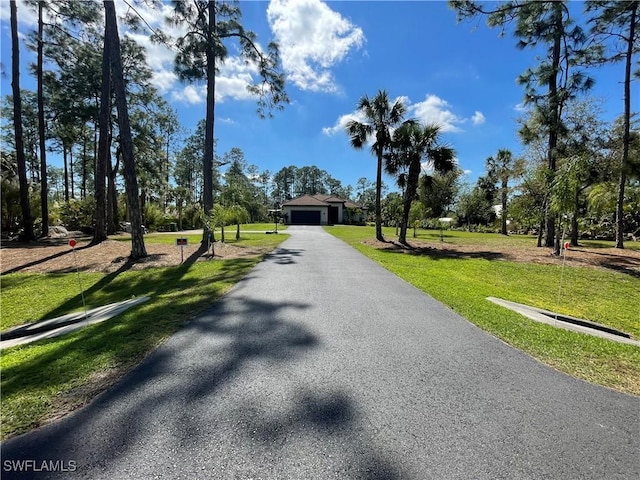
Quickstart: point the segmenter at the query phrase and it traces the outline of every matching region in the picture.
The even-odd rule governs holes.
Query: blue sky
[[[255,77],[255,70],[245,65],[232,55],[221,69],[217,84],[216,133],[219,154],[239,146],[249,163],[274,172],[285,166],[316,165],[347,185],[354,185],[359,177],[375,178],[375,161],[369,151],[353,151],[343,127],[346,121],[353,117],[358,99],[363,95],[374,96],[379,89],[386,89],[391,98],[402,97],[409,108],[409,115],[425,122],[438,122],[444,131],[443,139],[456,149],[459,164],[471,183],[484,173],[485,159],[501,148],[509,148],[516,154],[521,152],[515,120],[520,114],[523,91],[515,79],[528,67],[536,64],[536,51],[515,49],[515,40],[509,31],[501,39],[499,30],[486,28],[484,21],[456,23],[456,14],[443,2],[350,1],[324,2],[316,0],[241,1],[245,27],[256,32],[262,46],[272,39],[279,41],[291,103],[271,119],[260,119],[255,115],[256,105],[245,89],[247,79]],[[143,36],[137,34],[136,39],[148,47],[149,63],[155,73],[154,82],[164,96],[177,111],[182,125],[192,131],[205,114],[205,85],[187,85],[179,82],[172,73],[172,52],[151,43]],[[613,118],[622,112],[622,68],[622,64],[590,71],[597,83],[590,95],[603,99],[607,116]],[[8,1],[0,1],[2,63],[9,74],[11,65]],[[25,32],[33,28],[35,16],[19,1],[20,31]],[[149,24],[168,30],[162,23],[162,12],[139,6]],[[26,67],[32,56],[23,48],[23,88],[36,88],[26,72]],[[1,82],[2,96],[10,92],[10,79],[7,75]],[[118,14],[124,14],[127,5],[116,0]],[[582,2],[574,2],[572,8],[581,13]]]

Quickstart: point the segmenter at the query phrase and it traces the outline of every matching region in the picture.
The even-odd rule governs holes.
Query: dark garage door
[[[312,224],[317,225],[321,223],[321,212],[319,211],[293,210],[291,212],[291,224]]]

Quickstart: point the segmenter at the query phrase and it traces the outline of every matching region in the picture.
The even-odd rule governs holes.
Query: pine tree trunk
[[[87,195],[87,186],[86,188],[87,182],[88,173],[87,164],[87,141],[86,136],[84,131],[83,133],[83,141],[82,164],[82,172],[81,195],[81,199],[85,199]]]
[[[166,184],[164,186],[163,193],[164,191],[163,200],[163,213],[166,214],[168,206],[169,200],[170,175],[171,164],[170,161],[170,144],[168,136],[166,146],[166,163],[165,180]]]
[[[634,1],[628,6],[631,10],[631,18],[625,65],[624,96],[624,121],[623,150],[618,187],[618,195],[616,209],[616,248],[624,249],[624,193],[626,181],[626,168],[628,163],[630,136],[630,118],[631,114],[630,103],[630,93],[631,71],[632,59],[635,36],[635,26],[638,8],[640,2]]]
[[[552,53],[552,72],[548,80],[551,116],[552,120],[549,131],[548,149],[547,153],[548,161],[548,167],[554,175],[556,171],[557,144],[560,125],[560,104],[557,85],[560,60],[562,33],[563,29],[562,16],[563,5],[559,3],[555,7],[554,13],[555,31],[554,43]],[[560,253],[555,241],[555,214],[547,209],[546,233],[545,244],[548,247],[554,247],[554,254],[557,255]]]
[[[507,226],[507,194],[508,182],[503,180],[501,191],[501,204],[502,208],[501,215],[501,235],[508,235]]]
[[[68,157],[68,150],[65,142],[63,139],[63,152],[64,174],[64,198],[65,202],[69,202],[69,180]]]
[[[572,215],[571,224],[571,245],[575,247],[578,246],[579,234],[578,224],[579,206],[579,200],[580,190],[576,188],[574,200],[574,210]]]
[[[208,33],[210,37],[206,47],[207,73],[207,97],[205,127],[205,138],[203,168],[203,203],[205,216],[209,216],[213,208],[213,171],[214,149],[214,138],[215,92],[215,65],[216,57],[214,47],[211,42],[216,33],[216,24],[215,1],[211,0],[208,3]],[[203,231],[202,246],[207,245],[208,239],[208,232],[205,227]]]
[[[107,42],[106,27],[105,28],[104,49],[103,49],[100,105],[98,119],[98,127],[99,131],[98,144],[98,152],[95,173],[95,186],[96,220],[92,244],[97,244],[107,239],[107,225],[112,226],[112,222],[107,223],[109,217],[108,212],[108,204],[105,184],[107,175],[107,162],[110,163],[109,152],[110,148],[109,141],[109,119],[111,111],[111,74],[110,70],[111,60],[111,50]]]
[[[543,234],[545,225],[545,221],[543,218],[540,222],[539,227],[537,238],[537,246],[538,248],[542,247],[543,243]]]
[[[39,145],[40,155],[40,181],[42,229],[41,237],[46,237],[49,235],[48,204],[48,184],[46,154],[45,121],[44,104],[43,81],[43,44],[44,40],[43,33],[43,11],[44,3],[42,0],[38,2],[38,32],[37,61],[37,92],[38,114]]]
[[[141,225],[141,213],[138,201],[138,189],[133,148],[127,103],[121,56],[120,43],[117,25],[115,6],[113,0],[104,0],[105,12],[106,34],[108,38],[108,45],[111,50],[111,70],[118,114],[118,121],[120,133],[120,142],[122,149],[125,185],[131,220],[132,240],[131,259],[136,260],[147,256]]]
[[[117,193],[115,182],[115,176],[116,174],[113,168],[110,158],[107,158],[106,169],[107,167],[107,205],[106,216],[107,234],[115,234],[119,230],[118,217]]]
[[[146,206],[146,194],[144,190],[145,189],[143,189],[140,194],[139,202],[141,215],[141,221],[142,225],[146,225],[147,221],[146,220],[145,214]]]
[[[73,160],[73,144],[72,144],[69,149],[69,167],[70,189],[70,197],[71,199],[75,199],[74,175]]]
[[[31,241],[35,240],[33,228],[33,221],[31,215],[29,197],[29,187],[27,179],[26,162],[23,137],[21,92],[20,93],[19,47],[17,21],[17,11],[16,0],[10,1],[10,15],[12,46],[12,84],[13,102],[14,124],[16,155],[19,183],[19,187],[23,232],[21,235],[21,241]]]

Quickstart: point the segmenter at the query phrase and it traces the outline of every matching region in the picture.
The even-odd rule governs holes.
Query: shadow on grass
[[[613,248],[616,244],[612,241],[604,241],[592,240],[581,239],[579,242],[579,246],[585,246],[583,247],[598,249]]]
[[[68,243],[72,238],[78,242],[83,242],[85,241],[90,242],[93,236],[84,234],[76,235],[71,234],[65,237],[61,237],[41,238],[32,242],[8,241],[1,241],[1,249],[11,249],[15,248],[24,249],[36,249],[46,247],[68,245]]]
[[[381,248],[377,250],[386,254],[401,254],[419,256],[425,256],[435,260],[446,259],[475,259],[498,260],[504,260],[508,258],[503,253],[492,251],[478,251],[466,252],[444,248],[440,249],[431,247],[405,245],[395,242],[388,242],[394,246],[387,248]]]
[[[4,431],[23,431],[36,425],[24,425],[19,417],[7,420],[4,408],[11,408],[12,396],[16,396],[28,411],[36,407],[29,403],[42,392],[49,390],[69,390],[71,381],[82,380],[93,372],[111,368],[126,369],[135,364],[148,352],[152,350],[163,340],[185,325],[185,320],[189,320],[223,295],[226,286],[240,281],[255,263],[242,259],[226,261],[230,264],[220,269],[210,283],[198,279],[189,282],[190,288],[183,282],[177,290],[174,283],[168,282],[158,292],[159,299],[153,299],[106,322],[90,326],[70,335],[37,342],[26,346],[9,349],[3,352],[2,385]],[[132,287],[123,278],[121,288]],[[20,352],[25,349],[26,359]],[[15,363],[14,352],[19,360]],[[189,292],[185,296],[181,291]]]
[[[640,278],[640,260],[627,255],[608,252],[604,252],[590,251],[589,254],[601,256],[611,260],[610,262],[603,262],[599,264],[603,268],[630,275],[636,278]],[[579,261],[581,260],[573,258],[573,261]],[[574,249],[579,252],[580,248]]]
[[[122,472],[127,457],[143,465],[141,445],[164,445],[147,466],[159,473],[179,461],[182,476],[202,475],[201,466],[192,461],[181,461],[169,457],[176,455],[183,460],[215,448],[218,458],[207,455],[202,459],[208,467],[222,470],[206,472],[208,477],[246,478],[273,474],[273,466],[256,457],[269,450],[271,455],[280,455],[283,447],[296,454],[300,435],[322,447],[308,460],[330,468],[336,473],[349,467],[352,478],[383,479],[400,479],[399,470],[382,456],[363,434],[368,424],[359,417],[357,404],[343,391],[319,391],[303,388],[291,397],[279,382],[286,381],[286,370],[319,346],[321,340],[302,324],[287,320],[310,305],[300,302],[273,302],[235,295],[226,297],[205,312],[145,360],[121,381],[82,410],[58,422],[2,444],[2,461],[21,459],[75,461],[81,476],[107,475],[109,470]],[[6,368],[2,376],[12,379],[40,374],[44,387],[48,370],[62,367],[61,357],[105,355],[105,344],[111,341],[109,354],[116,355],[132,341],[141,341],[144,330],[135,319],[124,324],[98,327],[91,336],[80,336],[29,364]],[[144,314],[146,324],[161,318],[162,312],[152,309]],[[8,380],[3,388],[4,396],[20,387],[19,382]],[[277,416],[267,407],[270,400],[286,408]],[[331,448],[334,453],[332,460],[322,456],[325,448]],[[142,471],[135,463],[129,467]],[[265,403],[251,401],[261,398]]]
[[[632,277],[640,279],[640,266],[636,263],[628,262],[628,265],[612,264],[607,264],[603,265],[604,268],[632,276]]]
[[[417,234],[417,237],[412,237],[414,236],[408,234],[407,237],[408,241],[411,238],[421,239],[425,239],[431,241],[439,241],[442,239],[460,238],[458,236],[444,233],[441,235],[438,233],[421,233],[423,232]]]
[[[119,280],[124,273],[130,270],[137,263],[144,262],[144,259],[135,261],[127,258],[117,270],[108,274],[83,292],[85,300],[92,305],[98,306],[119,301],[137,296],[153,296],[164,292],[168,289],[176,286],[191,267],[206,251],[206,247],[201,247],[192,253],[183,263],[176,267],[156,268],[140,271],[132,276]],[[44,315],[41,320],[45,320],[68,313],[83,306],[82,299],[82,294],[78,294]],[[192,287],[193,281],[182,287]],[[93,296],[98,297],[101,301],[94,301]]]
[[[7,274],[15,273],[30,267],[41,264],[46,262],[66,255],[73,254],[73,249],[69,248],[69,250],[65,251],[59,252],[55,254],[21,265],[0,273],[0,276],[9,275]],[[15,245],[14,248],[35,248],[50,247],[52,244],[47,244],[33,245],[21,243],[19,245]],[[89,244],[75,249],[77,251],[84,250],[94,246]]]

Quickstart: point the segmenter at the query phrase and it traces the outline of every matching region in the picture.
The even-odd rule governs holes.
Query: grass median
[[[552,367],[579,378],[624,392],[640,395],[640,348],[573,332],[532,321],[516,313],[489,302],[485,297],[492,296],[587,319],[625,331],[636,339],[640,337],[640,280],[637,276],[601,269],[509,261],[488,255],[443,255],[413,252],[409,250],[381,249],[363,242],[374,237],[374,229],[369,227],[326,227],[328,232],[343,240],[390,271],[447,305],[479,327]],[[516,246],[527,239],[484,234],[469,235],[462,232],[447,232],[447,242],[474,243],[482,245],[485,253],[501,242],[510,242]],[[439,232],[420,232],[424,238],[430,236],[439,237]],[[385,238],[393,238],[394,229],[385,229]]]
[[[102,323],[89,326],[74,333],[5,350],[0,357],[1,381],[1,439],[28,431],[85,404],[128,371],[171,335],[222,296],[262,259],[263,254],[237,258],[197,262],[173,267],[120,271],[110,274],[80,272],[80,280],[84,290],[87,309],[135,297],[150,296],[150,300]],[[2,317],[3,327],[50,318],[83,309],[82,299],[78,292],[77,274],[27,274],[15,273],[2,276]],[[257,235],[244,235],[240,241],[228,240],[238,245],[273,248],[286,239],[286,235]],[[145,238],[145,242],[154,242],[153,238]]]

